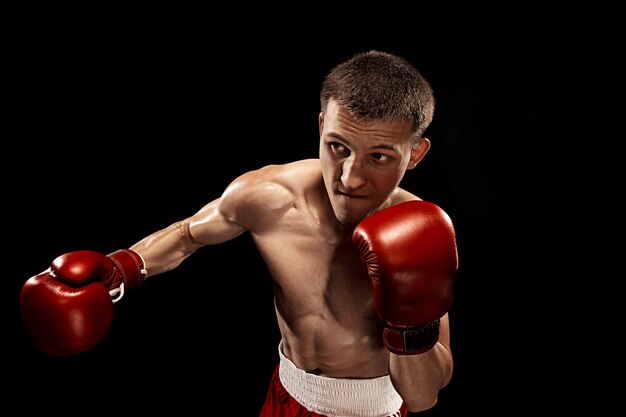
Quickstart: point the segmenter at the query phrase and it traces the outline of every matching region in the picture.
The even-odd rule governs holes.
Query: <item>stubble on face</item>
[[[338,222],[344,225],[355,225],[369,215],[378,210],[395,190],[404,172],[403,149],[411,135],[411,122],[366,122],[358,120],[350,113],[331,100],[323,118],[320,114],[320,157],[326,190],[335,216]],[[343,159],[350,157],[361,158],[358,163],[364,166],[362,173],[364,180],[363,188],[352,188],[343,182],[342,176],[347,168]],[[398,160],[387,167],[380,166],[369,168],[370,158],[379,153]],[[328,143],[335,142],[346,148],[346,156],[336,156]]]

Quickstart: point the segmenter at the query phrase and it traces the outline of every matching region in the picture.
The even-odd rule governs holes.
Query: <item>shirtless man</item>
[[[92,348],[105,337],[112,323],[113,304],[148,278],[174,269],[199,248],[227,241],[249,232],[273,277],[276,315],[282,339],[277,350],[279,359],[260,416],[403,416],[435,406],[440,390],[450,382],[453,367],[448,311],[452,301],[452,286],[457,267],[457,253],[453,225],[443,210],[398,187],[405,172],[414,168],[429,151],[430,141],[422,136],[432,119],[435,105],[431,87],[416,69],[400,57],[377,51],[357,54],[332,70],[324,80],[321,96],[319,159],[302,160],[282,165],[272,165],[240,175],[215,199],[194,214],[146,237],[128,248],[106,255],[91,251],[78,251],[58,256],[47,270],[27,280],[21,291],[21,308],[27,330],[39,348],[52,355],[71,355]]]

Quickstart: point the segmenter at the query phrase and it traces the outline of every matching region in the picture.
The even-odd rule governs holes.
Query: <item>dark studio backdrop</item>
[[[334,43],[331,38],[292,47],[281,34],[223,44],[190,29],[159,35],[138,30],[118,33],[91,31],[86,23],[80,35],[61,27],[21,35],[27,47],[16,49],[14,62],[16,95],[11,114],[17,129],[13,137],[17,166],[6,180],[11,197],[6,221],[14,227],[6,305],[9,322],[6,342],[10,355],[4,405],[12,404],[26,411],[45,410],[71,416],[115,413],[121,409],[142,414],[176,410],[181,416],[196,410],[238,410],[237,416],[257,416],[276,360],[279,335],[274,316],[271,281],[265,267],[247,234],[220,246],[202,248],[172,272],[151,278],[140,290],[127,294],[115,307],[115,320],[109,336],[98,347],[72,358],[49,358],[36,349],[23,329],[19,308],[19,291],[25,280],[47,268],[56,255],[87,248],[107,253],[129,246],[150,233],[192,214],[214,198],[240,173],[265,165],[318,156],[318,92],[324,75],[335,65],[359,50],[382,49],[405,57],[418,67],[434,87],[437,103],[435,118],[427,134],[433,144],[424,161],[405,177],[403,187],[441,206],[451,215],[457,229],[460,260],[455,303],[450,313],[455,367],[454,379],[441,393],[438,406],[422,415],[457,415],[461,412],[534,409],[534,399],[511,388],[533,365],[533,361],[519,350],[528,340],[528,325],[511,299],[533,295],[523,280],[510,283],[532,268],[521,260],[519,238],[531,221],[511,214],[523,211],[526,203],[514,203],[517,187],[528,189],[529,172],[546,162],[540,159],[522,168],[520,153],[534,140],[544,140],[556,98],[551,86],[558,73],[553,41],[477,34],[422,39],[364,36]],[[544,400],[551,387],[535,374],[533,393]],[[538,295],[529,314],[535,319],[545,300]]]

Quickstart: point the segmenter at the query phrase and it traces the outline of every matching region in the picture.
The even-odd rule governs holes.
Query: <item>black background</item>
[[[247,235],[219,246],[202,248],[174,271],[154,278],[116,304],[114,325],[104,343],[76,357],[51,358],[38,351],[27,337],[19,313],[19,290],[26,279],[48,267],[56,255],[84,248],[108,253],[129,246],[145,236],[191,214],[216,197],[240,173],[265,165],[318,156],[319,85],[330,68],[356,52],[377,48],[403,56],[423,72],[434,88],[437,101],[435,118],[427,133],[433,145],[425,160],[404,178],[402,186],[446,209],[456,224],[460,256],[455,303],[450,313],[456,373],[434,409],[419,415],[456,415],[462,412],[502,412],[563,407],[554,390],[567,365],[554,350],[567,332],[553,319],[564,315],[551,297],[566,273],[553,260],[564,255],[562,209],[576,179],[563,181],[574,144],[571,140],[594,110],[581,110],[572,91],[601,61],[601,48],[579,32],[553,34],[550,18],[512,29],[507,20],[489,27],[474,21],[461,26],[444,18],[428,29],[418,23],[378,26],[373,18],[350,30],[332,19],[307,31],[292,25],[213,29],[219,15],[204,21],[169,18],[135,14],[132,18],[47,20],[44,11],[18,25],[11,37],[8,117],[10,125],[4,179],[8,254],[7,325],[4,403],[26,411],[44,410],[69,416],[107,414],[120,410],[147,413],[166,411],[215,415],[257,416],[276,360],[278,339],[269,274]],[[586,94],[600,88],[586,83]]]

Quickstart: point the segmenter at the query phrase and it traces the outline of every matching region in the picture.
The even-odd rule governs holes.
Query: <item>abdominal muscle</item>
[[[351,319],[343,315],[337,318],[337,310],[326,306],[321,307],[316,303],[296,304],[296,308],[286,308],[280,297],[276,297],[276,310],[278,323],[282,338],[281,346],[283,354],[293,362],[300,370],[322,376],[341,378],[371,378],[387,375],[389,354],[382,344],[380,322],[376,316]],[[344,306],[340,311],[347,311]]]

